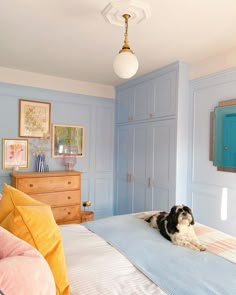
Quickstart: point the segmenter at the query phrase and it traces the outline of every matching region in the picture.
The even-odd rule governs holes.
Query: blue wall
[[[217,107],[219,102],[236,98],[236,69],[231,69],[190,81],[190,90],[189,129],[190,131],[189,150],[188,189],[188,199],[194,212],[195,219],[199,222],[218,229],[230,234],[236,236],[236,219],[235,215],[236,201],[236,173],[219,171],[210,159],[210,113]]]
[[[74,170],[83,172],[82,177],[82,200],[92,200],[92,205],[91,210],[94,210],[96,218],[111,215],[113,214],[113,166],[114,144],[114,113],[115,101],[111,99],[68,93],[37,88],[10,84],[0,83],[0,99],[1,104],[0,111],[0,134],[1,138],[18,138],[18,128],[19,100],[20,98],[32,100],[50,102],[51,104],[51,124],[62,124],[81,125],[85,127],[85,157],[79,158]],[[49,160],[48,162],[50,170],[63,170],[64,167],[61,159],[53,159],[49,152]],[[10,183],[10,170],[2,170],[1,164],[0,177],[0,191],[2,191],[3,182]],[[30,152],[30,168],[23,171],[34,171],[35,167],[35,158]],[[0,153],[2,159],[2,146],[1,144]],[[29,139],[30,143],[33,140]]]

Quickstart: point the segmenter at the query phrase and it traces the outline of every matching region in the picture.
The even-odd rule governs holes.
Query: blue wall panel
[[[59,124],[82,125],[85,129],[85,156],[82,158],[78,158],[74,169],[82,172],[82,200],[86,200],[90,199],[92,202],[91,210],[95,210],[95,216],[106,216],[113,213],[113,171],[114,139],[114,115],[115,101],[111,99],[62,92],[25,86],[21,86],[10,84],[0,83],[0,134],[1,138],[18,138],[19,106],[19,98],[32,100],[50,102],[51,104],[51,124]],[[51,157],[51,151],[48,155],[49,170],[64,170],[62,159],[55,159]],[[1,165],[0,170],[0,186],[1,192],[4,181],[10,184],[10,170],[3,170]],[[30,152],[30,167],[21,171],[35,171],[35,158]],[[101,172],[103,181],[104,182],[100,182],[99,189],[96,189],[97,183],[97,179],[101,179]],[[2,162],[2,143],[0,148],[1,164]],[[95,202],[100,214],[96,214]],[[29,139],[30,143],[35,139]]]

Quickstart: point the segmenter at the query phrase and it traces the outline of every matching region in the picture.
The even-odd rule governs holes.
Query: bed
[[[168,294],[175,295],[207,295],[211,294],[220,295],[236,295],[236,238],[200,224],[195,224],[195,230],[201,242],[207,246],[207,252],[198,252],[174,245],[162,237],[157,229],[153,228],[144,220],[146,216],[157,212],[151,212],[114,216],[80,224],[57,225],[53,216],[50,206],[37,201],[20,191],[4,183],[3,197],[0,203],[0,294],[11,295],[46,295],[160,295]]]
[[[236,238],[197,223],[195,226],[195,230],[201,242],[208,246],[207,252],[198,252],[174,245],[162,237],[157,229],[152,228],[143,220],[143,214],[115,216],[80,224],[66,225],[60,226],[63,239],[71,295],[123,294],[121,295],[142,294],[179,294],[197,295],[208,294],[231,295],[236,294]]]

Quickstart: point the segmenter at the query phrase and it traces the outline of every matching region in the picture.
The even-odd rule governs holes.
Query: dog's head
[[[192,225],[194,224],[194,220],[191,209],[187,206],[183,205],[179,206],[174,206],[172,207],[170,212],[168,215],[168,222],[170,222],[173,226],[182,225]]]

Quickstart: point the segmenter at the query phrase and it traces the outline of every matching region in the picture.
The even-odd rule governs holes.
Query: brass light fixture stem
[[[119,52],[119,53],[123,52],[127,52],[134,53],[130,48],[128,39],[128,20],[131,16],[128,14],[123,14],[122,16],[125,20],[125,28],[124,39],[124,43],[122,48]]]

